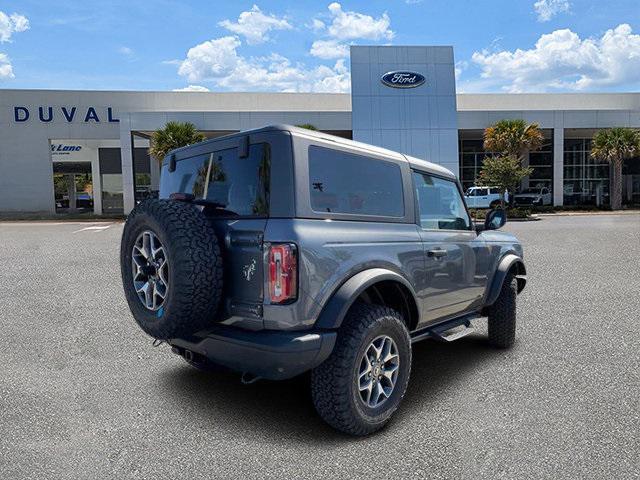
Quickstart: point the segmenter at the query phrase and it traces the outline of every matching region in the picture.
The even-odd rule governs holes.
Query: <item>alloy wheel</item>
[[[391,337],[383,335],[374,339],[369,345],[362,356],[356,381],[361,400],[370,408],[375,408],[383,404],[393,393],[398,377],[400,361],[397,345]]]
[[[164,247],[156,235],[151,231],[143,231],[137,238],[132,249],[132,268],[134,288],[141,302],[148,310],[157,311],[162,307],[169,291],[168,272],[169,267],[166,252]]]

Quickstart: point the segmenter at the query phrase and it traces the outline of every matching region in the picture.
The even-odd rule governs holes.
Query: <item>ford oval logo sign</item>
[[[384,74],[381,78],[382,83],[390,87],[397,88],[412,88],[417,87],[425,83],[426,80],[424,76],[416,72],[404,71],[392,71]]]

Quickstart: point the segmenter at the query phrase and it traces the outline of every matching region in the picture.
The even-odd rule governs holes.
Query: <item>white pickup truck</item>
[[[498,188],[494,187],[470,187],[465,194],[465,199],[466,203],[469,208],[496,208],[500,203],[500,192]],[[505,195],[505,202],[509,201],[508,191]]]
[[[534,187],[525,189],[514,195],[514,201],[516,205],[527,205],[544,206],[552,204],[552,195],[549,189],[545,187]]]

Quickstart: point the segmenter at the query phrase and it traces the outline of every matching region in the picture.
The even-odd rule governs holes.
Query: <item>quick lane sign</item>
[[[415,88],[425,83],[426,79],[422,74],[416,72],[406,71],[392,71],[384,74],[381,78],[381,82],[385,85],[394,88]]]
[[[59,120],[71,123],[75,121],[86,123],[98,123],[102,122],[109,123],[116,123],[120,120],[114,116],[113,107],[107,107],[103,110],[93,107],[81,108],[74,106],[63,106],[59,107],[47,106],[41,106],[31,109],[25,106],[14,106],[14,121],[17,123],[23,123],[32,118],[44,123],[49,123],[55,120]]]
[[[56,144],[52,144],[51,149],[52,155],[68,155],[73,152],[78,152],[82,150],[82,145],[74,145]]]

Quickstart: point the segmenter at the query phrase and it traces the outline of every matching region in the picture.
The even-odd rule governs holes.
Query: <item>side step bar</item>
[[[416,331],[411,334],[411,339],[412,343],[429,338],[444,342],[452,342],[475,332],[475,328],[471,324],[472,320],[481,317],[476,312],[465,316],[446,321],[437,325],[427,327],[423,329]]]

